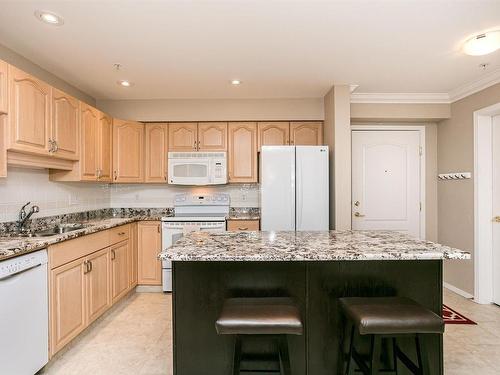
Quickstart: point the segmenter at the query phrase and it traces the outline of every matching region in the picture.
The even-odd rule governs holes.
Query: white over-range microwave
[[[227,156],[226,152],[168,152],[168,183],[178,185],[204,185],[227,184]]]

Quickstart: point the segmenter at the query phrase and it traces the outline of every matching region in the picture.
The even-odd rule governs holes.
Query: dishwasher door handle
[[[9,279],[26,272],[33,269],[41,266],[43,264],[41,263],[34,265],[30,267],[19,271],[1,278],[0,277],[0,281],[8,280]]]

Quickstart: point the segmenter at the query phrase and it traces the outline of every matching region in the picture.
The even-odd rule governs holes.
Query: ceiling
[[[97,99],[210,98],[302,98],[323,96],[333,84],[356,84],[361,93],[447,93],[466,83],[479,79],[500,68],[500,50],[488,56],[478,57],[466,56],[460,52],[461,43],[468,37],[484,30],[500,28],[500,1],[472,0],[384,0],[317,1],[243,0],[195,1],[181,0],[21,1],[0,0],[0,43],[17,52]],[[52,11],[62,16],[66,23],[59,27],[43,24],[32,15],[36,9]],[[135,84],[129,88],[120,87],[115,82],[126,78]],[[120,72],[113,71],[113,63],[121,63],[123,67]],[[233,87],[229,81],[236,78],[244,83]],[[486,71],[477,67],[482,63],[489,63]]]

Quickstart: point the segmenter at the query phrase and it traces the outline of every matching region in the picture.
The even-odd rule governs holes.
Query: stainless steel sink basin
[[[74,231],[85,228],[85,225],[81,223],[69,223],[67,224],[60,224],[54,227],[43,230],[32,232],[22,233],[16,234],[13,236],[20,237],[47,237]]]

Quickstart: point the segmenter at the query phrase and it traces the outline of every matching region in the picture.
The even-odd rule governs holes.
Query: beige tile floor
[[[172,346],[171,321],[171,296],[158,293],[135,293],[125,300],[87,330],[66,349],[49,363],[43,371],[43,375],[154,375],[159,374],[168,375],[172,374],[171,350]],[[447,305],[477,322],[478,326],[466,325],[447,325],[444,339],[445,357],[445,375],[500,375],[500,307],[492,305],[479,305],[445,289],[444,300]]]

